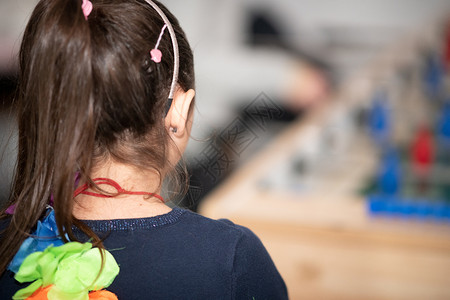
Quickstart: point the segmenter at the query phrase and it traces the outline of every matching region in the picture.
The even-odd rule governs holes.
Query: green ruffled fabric
[[[45,287],[49,285],[53,285],[48,294],[48,299],[53,300],[89,300],[88,291],[99,290],[108,287],[113,281],[119,272],[119,266],[110,252],[97,248],[93,248],[91,243],[70,242],[58,247],[50,246],[41,252],[34,252],[26,257],[15,276],[16,280],[22,283],[27,282],[32,282],[30,285],[16,292],[12,299],[25,299],[30,296],[40,287]],[[103,269],[101,265],[101,253],[103,253]]]

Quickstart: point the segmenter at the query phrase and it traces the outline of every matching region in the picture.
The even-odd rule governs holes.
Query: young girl
[[[191,127],[194,96],[193,53],[176,19],[162,4],[148,0],[41,0],[37,5],[25,31],[20,53],[20,83],[17,94],[19,137],[17,169],[10,204],[2,212],[0,224],[0,299],[117,299],[188,299],[287,299],[286,287],[264,247],[252,232],[227,220],[211,220],[183,209],[168,207],[160,194],[163,180],[171,177],[188,141]]]

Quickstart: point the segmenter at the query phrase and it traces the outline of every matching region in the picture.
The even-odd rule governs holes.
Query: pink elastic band
[[[82,6],[81,7],[86,20],[87,20],[93,8],[93,5],[91,1],[87,0],[83,0],[82,2]]]
[[[151,57],[151,58],[154,62],[159,63],[161,62],[162,54],[162,53],[158,48],[163,35],[166,28],[167,28],[167,24],[164,24],[161,31],[156,44],[154,48],[150,51]]]

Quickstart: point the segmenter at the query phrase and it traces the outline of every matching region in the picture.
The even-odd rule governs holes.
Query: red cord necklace
[[[96,178],[91,181],[98,185],[105,184],[114,187],[117,191],[118,194],[137,195],[145,195],[156,198],[160,200],[164,203],[164,199],[159,195],[155,193],[146,192],[140,191],[128,191],[122,188],[118,183],[111,179],[107,178]],[[90,184],[86,183],[74,190],[74,198],[81,194],[104,198],[111,198],[117,195],[108,195],[87,191],[91,186]]]

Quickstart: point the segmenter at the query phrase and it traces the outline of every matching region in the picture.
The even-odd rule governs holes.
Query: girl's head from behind
[[[144,0],[92,0],[93,8],[88,17],[83,14],[80,0],[41,0],[37,5],[26,28],[20,52],[20,71],[18,95],[19,143],[18,165],[13,189],[12,202],[16,204],[16,212],[13,218],[14,227],[22,232],[28,232],[43,212],[51,193],[55,200],[55,212],[60,232],[67,232],[71,235],[74,177],[78,170],[86,180],[94,167],[108,160],[158,172],[163,176],[176,162],[178,156],[173,154],[174,144],[182,148],[189,131],[186,121],[191,113],[194,83],[193,54],[184,33],[175,17],[160,3],[156,3],[168,18],[175,32],[179,50],[179,73],[174,101],[166,116],[166,108],[174,70],[174,51],[168,30],[162,31],[165,22],[154,8]],[[163,55],[160,63],[153,61],[150,52],[162,35],[158,48]],[[12,245],[16,252],[19,242]],[[170,127],[178,128],[176,132],[170,131]]]
[[[147,140],[148,134],[152,135],[154,152],[166,153],[166,151],[156,151],[164,146],[167,139],[163,121],[174,70],[174,53],[169,32],[162,33],[158,48],[163,55],[160,64],[151,60],[150,51],[155,46],[164,26],[164,22],[159,13],[143,0],[93,0],[93,9],[86,21],[81,8],[81,0],[45,0],[38,3],[26,30],[21,51],[21,99],[25,102],[21,107],[27,115],[35,115],[41,122],[32,125],[49,125],[36,133],[41,134],[47,129],[51,129],[47,134],[56,134],[57,143],[64,140],[74,145],[78,139],[86,139],[89,135],[89,129],[95,129],[94,141],[96,158],[110,157],[125,163],[129,158],[124,156],[124,146],[131,146]],[[194,87],[193,55],[184,33],[173,15],[164,7],[158,3],[174,28],[179,46],[180,66],[178,81],[179,90],[186,91]],[[67,136],[68,132],[60,132],[68,126],[82,129]],[[75,157],[67,157],[76,161],[82,169],[86,162]],[[133,158],[133,160],[141,158],[148,163],[148,159],[143,154]],[[141,162],[134,161],[137,165],[144,166]],[[23,121],[31,124],[28,118]]]
[[[173,120],[171,112],[165,119],[165,113],[174,70],[174,53],[169,32],[163,31],[164,21],[155,9],[143,0],[93,0],[93,9],[86,20],[81,7],[81,0],[45,0],[39,2],[32,16],[24,36],[20,57],[21,77],[19,104],[21,110],[19,114],[21,135],[24,146],[34,142],[38,149],[25,147],[29,156],[27,163],[35,161],[33,172],[39,170],[40,175],[46,168],[39,159],[46,160],[52,174],[53,187],[61,185],[55,181],[55,172],[64,165],[73,167],[65,174],[59,174],[64,182],[74,168],[88,175],[91,166],[108,159],[142,168],[150,168],[162,171],[167,169],[169,133],[165,121]],[[179,47],[180,66],[177,84],[179,94],[194,88],[193,55],[184,33],[173,15],[161,4],[157,3],[168,18],[174,29]],[[158,47],[162,54],[162,62],[156,63],[151,59],[150,50],[154,48],[161,34],[161,38]],[[35,149],[43,158],[32,158]],[[58,158],[58,153],[64,153],[63,157]],[[177,128],[180,135],[183,128]],[[172,107],[175,112],[176,101]]]

